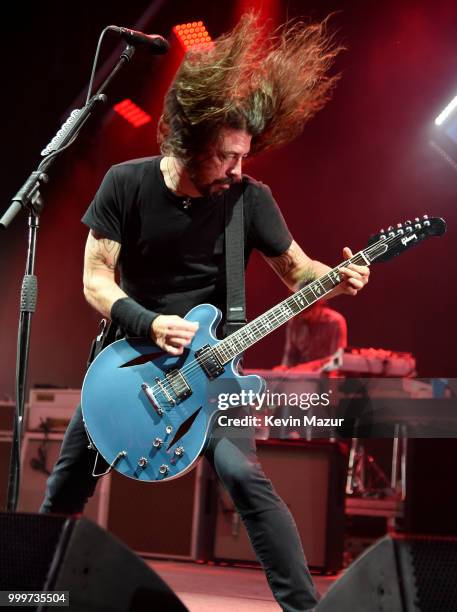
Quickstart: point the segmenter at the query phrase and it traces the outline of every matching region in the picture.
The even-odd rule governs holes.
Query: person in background
[[[345,318],[342,314],[328,306],[325,300],[320,300],[289,321],[286,328],[286,340],[281,365],[283,369],[294,367],[298,365],[323,359],[333,354],[339,349],[347,347],[347,326]]]

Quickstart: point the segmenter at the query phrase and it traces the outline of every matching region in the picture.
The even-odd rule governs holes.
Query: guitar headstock
[[[446,230],[446,222],[441,218],[437,217],[429,218],[426,214],[421,218],[416,217],[413,222],[409,220],[402,224],[400,223],[395,227],[390,226],[387,230],[381,230],[378,234],[371,236],[368,242],[368,247],[365,252],[371,261],[382,262],[386,261],[400,254],[426,238],[433,236],[440,236],[444,234]]]

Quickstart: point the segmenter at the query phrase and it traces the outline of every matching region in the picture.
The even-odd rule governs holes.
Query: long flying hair
[[[189,164],[208,144],[216,140],[222,128],[242,129],[252,135],[251,155],[285,144],[300,134],[305,124],[328,100],[338,77],[326,75],[341,47],[336,46],[326,29],[327,21],[308,25],[300,22],[285,25],[270,35],[259,22],[258,17],[252,13],[243,16],[237,26],[230,32],[218,38],[211,49],[187,52],[166,95],[163,114],[159,122],[158,139],[163,154],[175,156]]]

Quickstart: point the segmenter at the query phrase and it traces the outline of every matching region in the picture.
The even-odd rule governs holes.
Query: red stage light
[[[197,22],[191,22],[174,26],[173,30],[180,43],[185,51],[191,50],[198,50],[210,47],[213,45],[212,39],[207,31],[205,26],[201,20]]]
[[[112,107],[114,108],[112,109],[125,119],[135,127],[139,127],[151,121],[152,119],[150,115],[144,111],[138,106],[129,99],[126,99]]]

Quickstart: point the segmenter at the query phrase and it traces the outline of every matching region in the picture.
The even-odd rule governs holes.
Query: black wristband
[[[151,338],[151,325],[159,313],[154,312],[143,307],[131,298],[125,297],[117,300],[112,306],[110,316],[112,322],[121,327],[130,336]]]

